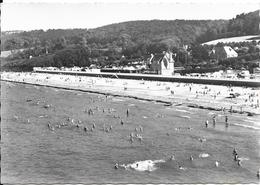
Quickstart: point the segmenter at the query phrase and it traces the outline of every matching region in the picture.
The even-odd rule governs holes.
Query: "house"
[[[151,56],[148,60],[148,65],[150,69],[151,70],[156,72],[157,74],[169,76],[170,74],[170,76],[174,74],[174,62],[175,62],[172,56],[174,54],[171,52],[164,52],[161,54],[154,54],[156,55],[151,54]]]
[[[213,49],[210,53],[210,57],[213,58],[218,59],[216,60],[220,60],[228,58],[237,57],[238,55],[238,53],[229,46],[220,46],[222,47],[217,47],[213,48]]]

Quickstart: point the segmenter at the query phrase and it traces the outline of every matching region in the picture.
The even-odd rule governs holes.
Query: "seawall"
[[[231,85],[231,86],[252,87],[260,87],[260,80],[250,79],[251,80],[241,79],[215,79],[205,78],[189,77],[177,76],[179,77],[171,76],[150,75],[146,74],[118,73],[108,73],[102,72],[98,73],[94,72],[90,72],[70,71],[62,71],[54,70],[56,71],[44,70],[37,70],[33,72],[35,72],[39,73],[60,74],[70,75],[99,77],[112,78],[126,79],[143,80],[155,81],[174,82],[190,83],[201,84],[222,85],[228,86]]]

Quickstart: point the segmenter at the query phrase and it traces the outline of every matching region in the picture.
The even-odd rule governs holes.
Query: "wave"
[[[247,160],[249,160],[249,158],[245,157],[239,157],[238,159],[242,161]]]
[[[253,123],[257,125],[259,125],[259,119],[258,121],[254,120],[244,120],[242,121]]]
[[[260,130],[260,128],[258,127],[247,125],[235,123],[232,123],[232,125],[238,126],[242,127],[256,130]]]
[[[190,119],[192,117],[188,116],[181,116],[179,117]]]
[[[158,160],[151,160],[139,161],[125,165],[126,164],[118,165],[126,169],[134,169],[134,170],[142,172],[143,171],[153,171],[157,169],[156,164],[158,163],[162,163],[166,162],[165,160],[162,159]]]
[[[125,100],[117,98],[113,98],[112,101],[119,102],[125,101]]]
[[[175,111],[183,112],[191,114],[192,113],[186,110],[180,109],[175,109]]]
[[[206,153],[203,153],[199,154],[199,157],[202,158],[206,158],[210,156],[210,155]]]

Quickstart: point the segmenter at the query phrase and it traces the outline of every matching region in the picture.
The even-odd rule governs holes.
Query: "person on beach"
[[[194,159],[192,155],[190,157],[190,161],[193,161]]]
[[[216,116],[213,116],[213,126],[215,129],[216,123]]]
[[[121,119],[121,125],[124,125],[124,123]]]
[[[225,124],[226,129],[227,128],[229,127],[229,123],[227,121]]]
[[[228,121],[228,116],[226,114],[225,119],[225,123],[229,122]]]
[[[259,181],[260,178],[260,168],[257,172],[257,177]]]
[[[129,109],[127,109],[126,114],[127,117],[129,117]]]

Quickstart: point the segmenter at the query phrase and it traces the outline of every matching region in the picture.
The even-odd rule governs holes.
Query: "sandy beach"
[[[117,79],[97,77],[78,76],[68,75],[60,75],[44,73],[19,73],[5,72],[1,74],[1,79],[10,81],[44,85],[55,87],[74,89],[82,90],[92,92],[116,95],[154,101],[159,101],[175,105],[179,104],[203,109],[231,111],[232,112],[250,114],[248,115],[260,114],[260,88],[242,87],[235,87],[215,85],[194,84],[166,82],[146,81],[121,79]],[[237,96],[232,98],[232,94]]]

